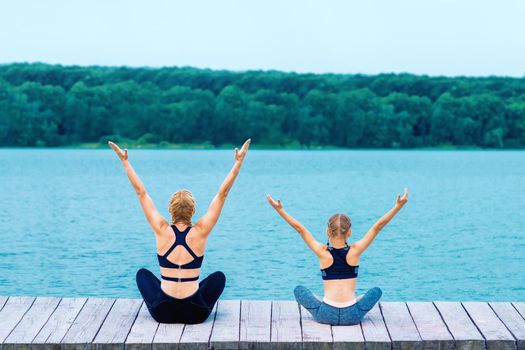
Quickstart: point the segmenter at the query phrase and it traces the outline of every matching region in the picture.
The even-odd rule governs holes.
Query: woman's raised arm
[[[199,232],[205,236],[209,235],[209,234],[217,222],[219,218],[226,199],[230,190],[232,187],[239,173],[252,139],[248,139],[242,146],[241,150],[235,149],[235,162],[232,168],[221,185],[218,192],[211,202],[207,212],[195,225]]]
[[[317,241],[304,225],[297,220],[285,211],[282,204],[281,200],[279,198],[276,202],[268,193],[267,198],[269,203],[288,224],[300,234],[302,238],[310,249],[319,257],[320,257],[326,249],[324,245]]]
[[[131,184],[136,192],[145,215],[155,234],[161,234],[165,228],[169,225],[167,221],[157,210],[152,199],[148,194],[141,180],[132,167],[128,159],[128,150],[126,149],[122,150],[118,145],[110,141],[107,143],[116,153],[121,161]]]
[[[394,207],[391,209],[377,221],[374,224],[365,235],[362,239],[356,242],[351,247],[356,250],[361,255],[370,245],[384,226],[386,226],[390,221],[402,208],[408,201],[408,189],[405,187],[403,196],[398,195]]]

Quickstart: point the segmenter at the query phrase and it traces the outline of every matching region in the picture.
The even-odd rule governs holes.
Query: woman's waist
[[[169,296],[180,299],[182,298],[186,298],[192,295],[198,290],[199,286],[198,282],[200,273],[200,268],[190,269],[176,269],[160,267],[161,277],[161,289]]]
[[[199,287],[198,281],[179,282],[175,282],[166,280],[161,280],[161,288],[164,293],[171,297],[178,299],[183,299],[188,298],[194,295],[198,291]]]

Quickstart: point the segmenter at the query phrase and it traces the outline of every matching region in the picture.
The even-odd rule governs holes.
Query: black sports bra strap
[[[175,248],[178,244],[177,236],[176,232],[178,231],[174,231],[175,235],[175,239],[173,243],[167,251],[161,256],[166,257],[175,249]],[[172,225],[172,230],[174,226],[175,225]]]
[[[171,227],[174,233],[175,239],[173,243],[167,251],[161,256],[167,257],[176,247],[177,246],[181,244],[179,242],[178,244],[178,239],[179,233],[181,233],[176,227],[175,225],[171,225]],[[185,232],[187,230],[186,228]]]
[[[175,234],[175,235],[180,234],[187,234],[191,228],[191,226],[187,226],[183,231],[181,231],[175,226],[177,225],[171,225],[172,228]]]
[[[175,248],[175,247],[180,245],[184,247],[191,256],[195,259],[199,258],[189,246],[186,241],[186,237],[189,232],[192,226],[188,226],[184,231],[179,231],[177,227],[175,225],[171,225],[172,228],[175,234],[175,240],[173,244],[164,255],[165,256],[167,257]],[[180,241],[179,239],[180,236]]]

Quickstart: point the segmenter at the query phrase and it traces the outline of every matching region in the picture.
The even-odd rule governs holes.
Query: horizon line
[[[447,75],[441,74],[437,75],[429,74],[423,74],[408,72],[382,72],[374,73],[328,72],[292,71],[276,69],[252,69],[240,70],[217,68],[203,67],[184,65],[165,65],[161,66],[147,65],[129,65],[125,64],[119,65],[109,65],[91,64],[87,65],[83,64],[55,63],[40,61],[12,61],[10,62],[0,62],[0,66],[17,65],[25,64],[30,65],[42,65],[66,67],[83,67],[87,68],[91,67],[106,68],[118,68],[141,69],[182,69],[187,68],[205,71],[225,72],[237,74],[260,72],[266,73],[275,72],[294,75],[316,75],[320,76],[325,75],[348,76],[369,76],[392,75],[408,75],[420,77],[437,78],[465,78],[469,79],[484,78],[525,79],[525,70],[522,76],[502,75],[493,74],[485,75]]]

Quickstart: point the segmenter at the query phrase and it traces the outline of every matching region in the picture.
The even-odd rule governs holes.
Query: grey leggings
[[[308,310],[317,322],[332,325],[351,325],[360,323],[368,311],[372,309],[374,305],[378,302],[382,294],[381,288],[376,287],[371,289],[356,303],[348,307],[340,308],[329,305],[320,300],[309,290],[302,286],[297,286],[294,291],[295,297],[298,303]]]

